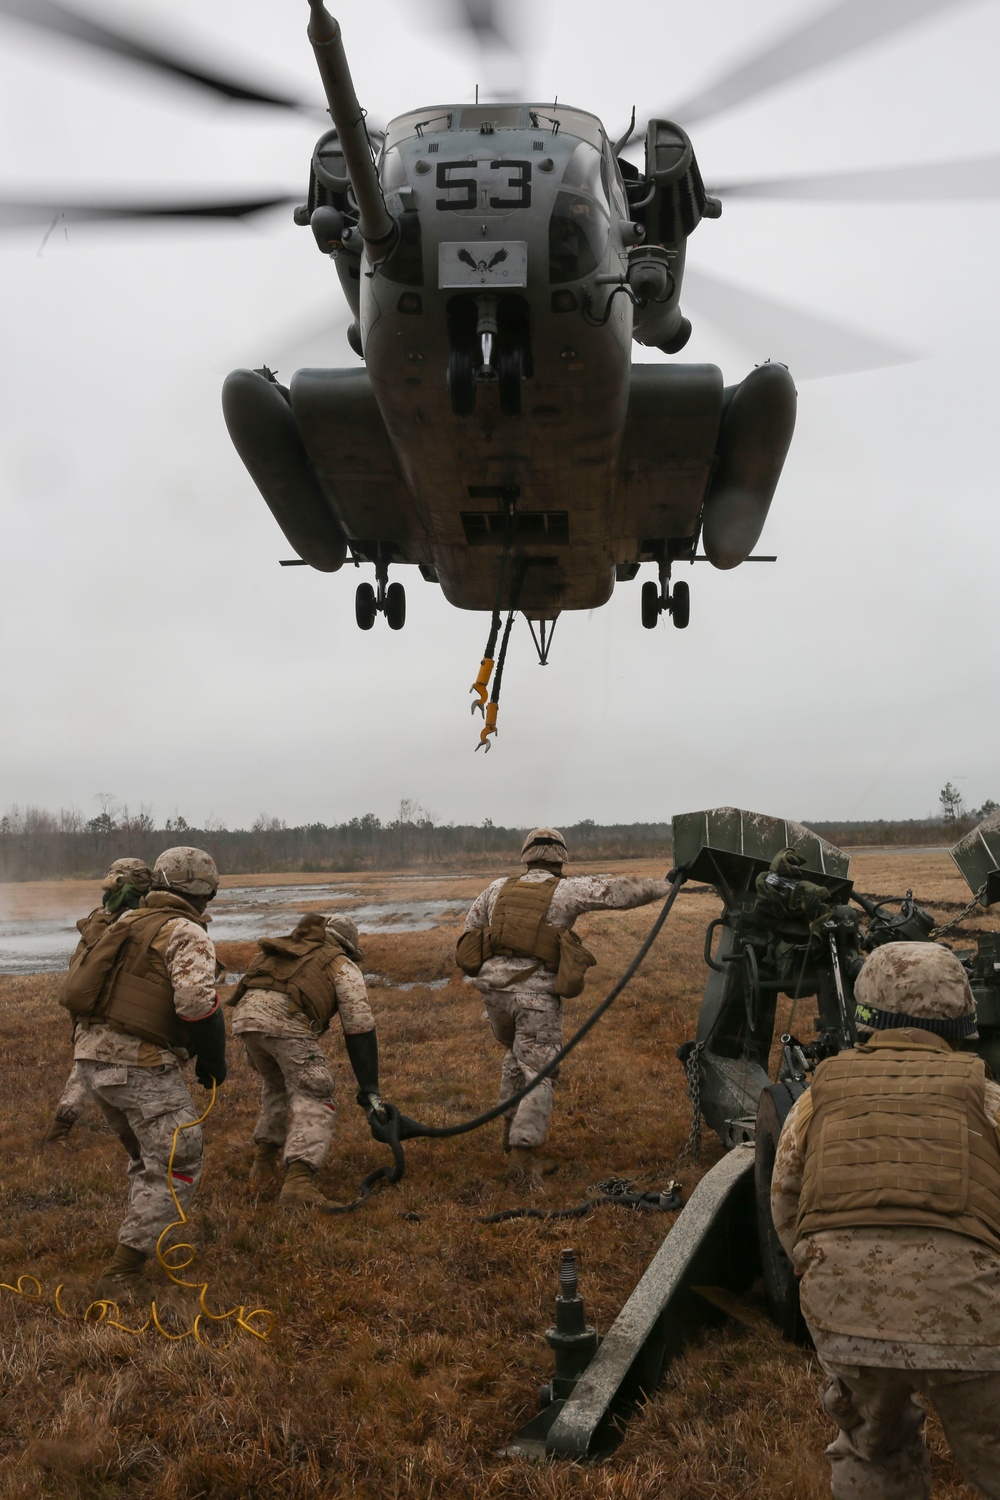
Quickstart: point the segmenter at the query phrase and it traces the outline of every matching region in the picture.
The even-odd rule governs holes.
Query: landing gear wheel
[[[679,629],[683,629],[687,627],[690,617],[690,590],[687,582],[681,581],[674,585],[671,595],[671,613],[674,626]]]
[[[641,593],[641,616],[643,628],[654,629],[658,622],[661,608],[659,587],[654,581],[650,580],[643,583]]]
[[[403,585],[397,581],[388,586],[385,597],[385,613],[387,622],[391,630],[401,630],[405,622],[406,612],[405,590]]]
[[[452,411],[456,416],[467,417],[473,414],[475,406],[475,374],[471,349],[464,345],[458,345],[452,348],[449,359],[448,382]]]
[[[363,630],[370,630],[374,624],[377,611],[375,591],[370,583],[362,583],[357,587],[355,604],[356,620],[358,627]]]
[[[770,1192],[778,1139],[783,1123],[802,1087],[796,1085],[794,1094],[785,1083],[774,1083],[765,1088],[761,1094],[756,1118],[754,1171],[757,1232],[765,1292],[769,1313],[787,1340],[804,1345],[809,1344],[809,1334],[800,1310],[798,1281],[775,1230],[771,1213]]]
[[[501,348],[499,356],[498,377],[498,388],[501,411],[508,416],[521,416],[523,409],[523,392],[524,362],[523,351],[520,345],[509,345]]]

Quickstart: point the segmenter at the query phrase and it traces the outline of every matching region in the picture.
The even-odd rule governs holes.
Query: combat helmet
[[[336,914],[326,918],[325,925],[327,931],[342,947],[350,958],[355,961],[360,961],[365,956],[360,948],[358,928],[353,920],[346,914]]]
[[[153,889],[176,891],[186,895],[214,897],[219,887],[219,876],[214,860],[206,851],[191,846],[176,846],[163,851],[157,859],[153,868]]]
[[[153,873],[142,859],[130,857],[113,860],[108,869],[107,874],[102,883],[102,889],[107,892],[119,890],[126,884],[131,884],[139,893],[144,893],[150,889]]]
[[[531,830],[527,835],[521,848],[521,862],[527,864],[540,863],[563,864],[569,860],[568,851],[564,837],[559,830],[549,827],[539,827]]]
[[[856,1021],[860,1033],[911,1026],[935,1033],[952,1042],[977,1037],[975,1004],[966,971],[952,950],[940,944],[917,942],[890,942],[876,949],[863,965],[855,985]]]

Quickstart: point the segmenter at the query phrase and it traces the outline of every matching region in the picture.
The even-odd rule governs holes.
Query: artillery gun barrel
[[[308,35],[314,51],[332,119],[337,131],[347,170],[358,206],[360,216],[359,229],[366,247],[376,258],[385,254],[396,237],[397,227],[385,205],[372,156],[363,114],[356,95],[343,46],[340,24],[328,13],[322,0],[309,0],[311,12]]]

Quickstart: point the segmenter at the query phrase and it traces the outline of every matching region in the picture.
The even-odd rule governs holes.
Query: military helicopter
[[[285,389],[267,369],[235,371],[225,382],[224,411],[235,445],[300,561],[328,573],[351,561],[374,565],[375,581],[357,588],[356,622],[369,630],[380,611],[394,630],[405,623],[405,593],[389,568],[413,564],[459,608],[494,611],[489,660],[501,611],[520,610],[534,626],[543,662],[560,612],[599,606],[646,562],[658,569],[641,591],[642,623],[651,628],[665,611],[681,629],[689,619],[689,588],[671,579],[674,566],[702,559],[727,570],[753,557],[791,438],[795,412],[793,376],[780,363],[763,364],[729,388],[714,365],[630,364],[632,341],[675,355],[691,331],[681,309],[686,241],[702,220],[718,218],[725,196],[893,196],[902,174],[871,172],[804,182],[745,183],[706,192],[686,129],[663,117],[647,122],[643,168],[628,160],[630,129],[613,140],[594,114],[559,102],[475,102],[422,106],[370,132],[354,91],[338,26],[321,0],[310,0],[309,32],[333,121],[313,152],[306,203],[296,203],[295,218],[334,265],[353,318],[348,337],[364,368],[300,371]],[[689,123],[917,20],[944,1],[863,5],[844,0],[673,113]],[[300,108],[302,102],[252,89],[100,26],[49,0],[0,0],[0,10],[251,103]],[[74,216],[247,214],[279,201],[274,199],[125,210],[77,206]],[[480,31],[493,25],[494,8],[468,1],[467,18]],[[955,195],[956,171],[942,180],[918,186],[919,196]]]

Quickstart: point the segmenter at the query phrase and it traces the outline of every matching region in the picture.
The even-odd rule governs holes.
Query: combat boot
[[[268,1186],[275,1182],[279,1164],[279,1159],[282,1148],[279,1144],[264,1140],[255,1143],[255,1155],[249,1173],[249,1185],[258,1189]]]
[[[296,1206],[320,1208],[330,1207],[331,1203],[315,1184],[316,1171],[305,1162],[298,1159],[289,1162],[285,1179],[279,1197],[279,1204],[286,1206]]]
[[[510,1149],[510,1159],[506,1174],[506,1181],[534,1188],[541,1188],[543,1177],[555,1173],[558,1169],[558,1164],[553,1158],[537,1156],[537,1148],[526,1146],[515,1146]]]
[[[93,1292],[94,1298],[115,1301],[138,1299],[143,1295],[143,1272],[147,1258],[145,1254],[129,1246],[119,1243],[112,1259],[95,1284]]]
[[[57,1114],[53,1119],[41,1140],[43,1146],[61,1143],[68,1137],[75,1123],[75,1117],[65,1118]]]

